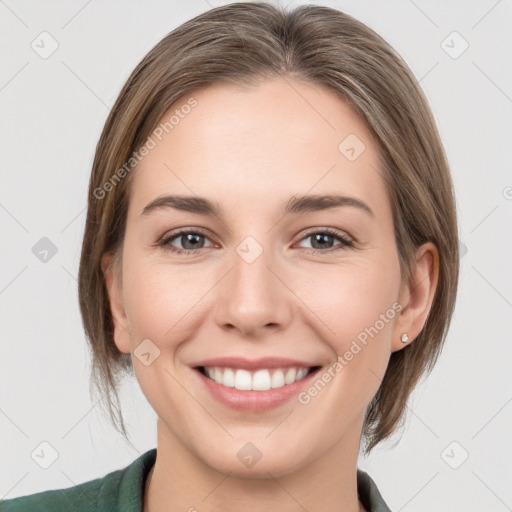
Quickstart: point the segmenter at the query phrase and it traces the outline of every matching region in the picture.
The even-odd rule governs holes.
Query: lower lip
[[[270,410],[283,404],[293,397],[298,395],[303,388],[307,386],[318,370],[311,372],[304,378],[291,384],[263,391],[247,390],[239,390],[233,387],[227,387],[218,383],[202,374],[200,370],[194,369],[194,372],[198,374],[201,380],[209,391],[218,401],[230,407],[248,412],[260,412]]]

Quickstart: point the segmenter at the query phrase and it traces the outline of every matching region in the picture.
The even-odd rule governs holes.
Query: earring
[[[401,336],[401,340],[403,343],[407,343],[409,341],[409,337],[408,337],[407,333],[403,333]]]

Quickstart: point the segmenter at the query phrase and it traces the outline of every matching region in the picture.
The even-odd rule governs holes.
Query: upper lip
[[[218,357],[199,361],[190,365],[194,368],[199,367],[223,367],[250,370],[254,370],[270,368],[282,368],[289,367],[310,368],[318,365],[307,362],[287,358],[265,357],[250,360],[240,357]]]

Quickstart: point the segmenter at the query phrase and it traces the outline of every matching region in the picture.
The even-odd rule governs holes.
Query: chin
[[[212,451],[210,446],[206,446],[197,453],[204,463],[216,471],[224,474],[228,474],[232,477],[243,479],[267,479],[271,477],[281,477],[296,471],[308,463],[303,456],[298,455],[299,450],[295,449],[287,452],[275,446],[269,446],[268,439],[266,448],[256,448],[257,442],[233,442],[231,447],[225,449],[219,445],[217,449]]]

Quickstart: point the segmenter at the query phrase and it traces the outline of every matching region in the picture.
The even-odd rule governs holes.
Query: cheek
[[[144,259],[143,255],[133,257],[132,261],[126,260],[126,278],[123,286],[126,312],[132,335],[132,345],[136,346],[144,339],[149,338],[162,350],[170,348],[193,335],[196,327],[194,320],[197,316],[197,310],[208,288],[206,276],[200,272],[198,267],[188,270],[179,266],[171,267],[160,263],[156,264],[149,258]]]
[[[367,261],[365,265],[340,267],[334,271],[331,267],[316,273],[314,281],[302,286],[299,296],[308,297],[306,306],[315,313],[309,315],[310,321],[318,334],[320,322],[323,340],[332,350],[332,364],[322,372],[301,396],[299,402],[303,405],[315,400],[320,393],[322,397],[316,407],[325,407],[327,422],[336,429],[362,414],[365,408],[377,391],[387,368],[391,351],[391,335],[394,323],[399,313],[399,307],[396,301],[400,278],[398,266],[385,269],[380,265],[371,265]]]
[[[133,365],[141,390],[155,410],[165,415],[164,411],[173,402],[175,407],[186,398],[180,385],[172,378],[177,362],[180,346],[193,338],[198,329],[197,314],[197,307],[205,293],[205,288],[201,284],[201,279],[193,276],[193,272],[186,273],[177,268],[154,263],[140,257],[136,260],[126,261],[126,278],[123,285],[125,306],[130,332]],[[147,365],[137,357],[137,348],[141,342],[149,339],[153,344],[146,344],[153,360]],[[170,395],[162,393],[162,389],[166,389]]]
[[[348,351],[358,352],[357,345],[362,348],[358,357],[361,363],[366,359],[379,358],[383,355],[389,355],[392,327],[397,314],[397,300],[400,281],[398,261],[385,267],[381,264],[376,264],[366,261],[359,264],[341,265],[337,268],[327,265],[317,270],[313,281],[310,276],[302,276],[299,296],[306,297],[305,304],[315,315],[317,324],[321,321],[324,325],[325,339],[338,356]]]
[[[186,298],[180,292],[172,281],[158,273],[150,271],[146,272],[140,271],[129,282],[125,288],[125,302],[127,315],[133,336],[149,338],[158,344],[164,338],[164,334],[186,313]],[[132,341],[137,343],[137,338]]]

